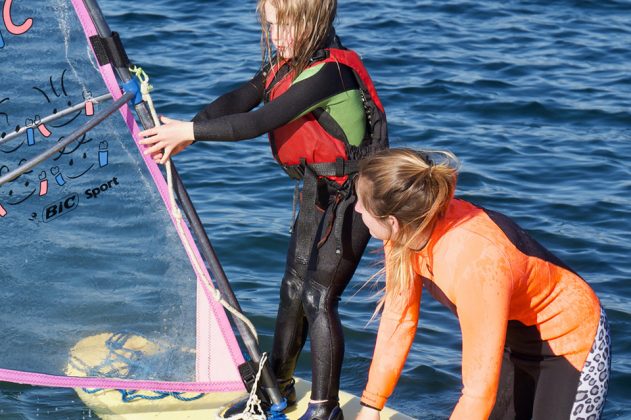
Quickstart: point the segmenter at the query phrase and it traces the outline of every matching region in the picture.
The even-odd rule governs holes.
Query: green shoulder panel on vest
[[[340,93],[325,100],[320,106],[325,109],[341,127],[345,134],[349,143],[354,146],[359,146],[364,138],[366,127],[366,116],[361,96],[359,90],[355,89]]]
[[[343,92],[325,99],[309,108],[296,117],[294,120],[303,116],[318,108],[324,109],[338,124],[344,132],[349,143],[354,146],[359,146],[365,136],[366,122],[366,116],[359,90],[355,89]],[[294,80],[292,84],[306,79],[316,74],[322,69],[324,63],[306,69]]]

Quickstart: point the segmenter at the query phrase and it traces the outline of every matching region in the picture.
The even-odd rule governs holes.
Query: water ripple
[[[337,29],[345,44],[361,52],[386,106],[393,145],[453,150],[463,162],[459,183],[461,197],[508,214],[583,275],[594,286],[610,317],[614,347],[613,376],[604,418],[631,416],[631,340],[627,332],[631,326],[631,311],[628,304],[631,293],[631,224],[631,136],[629,107],[631,47],[631,2],[620,0],[533,0],[436,2],[428,0],[375,2],[368,0],[340,1]],[[243,306],[260,329],[264,348],[270,347],[291,216],[292,183],[284,177],[272,159],[265,138],[237,144],[196,144],[175,159],[229,277],[233,280]],[[148,71],[156,88],[154,98],[160,113],[188,120],[209,101],[252,76],[260,64],[259,28],[253,2],[218,0],[204,2],[200,0],[135,2],[132,8],[121,0],[102,2],[111,27],[120,32],[130,57]],[[391,405],[421,418],[445,418],[458,397],[460,345],[456,319],[427,296],[422,303],[420,330]],[[375,272],[378,244],[373,242],[340,306],[348,341],[342,386],[360,394],[371,357],[376,323],[366,325],[375,306],[374,290],[359,287]],[[7,384],[0,395],[0,416],[32,418],[45,414],[54,419],[87,415],[71,391],[44,391]],[[308,345],[298,367],[298,375],[310,376]]]

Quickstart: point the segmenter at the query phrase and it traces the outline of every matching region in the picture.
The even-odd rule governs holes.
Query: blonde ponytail
[[[449,152],[443,151],[420,152],[409,149],[388,149],[366,159],[361,162],[357,186],[364,208],[373,216],[379,218],[396,217],[400,229],[390,239],[385,253],[388,281],[386,292],[398,294],[409,288],[414,277],[414,270],[411,262],[413,253],[425,245],[437,220],[444,215],[455,191],[457,171],[459,164],[457,158]]]

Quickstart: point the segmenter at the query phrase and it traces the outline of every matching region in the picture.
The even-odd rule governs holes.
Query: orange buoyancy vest
[[[276,159],[286,170],[292,166],[302,164],[332,163],[339,159],[348,160],[355,160],[387,147],[388,143],[385,116],[385,111],[370,77],[358,54],[350,50],[329,48],[324,50],[324,58],[315,60],[307,68],[330,62],[336,62],[351,68],[355,74],[360,88],[367,118],[367,124],[366,133],[362,142],[358,147],[350,145],[345,140],[337,138],[328,132],[318,121],[312,111],[270,132],[269,136],[271,148]],[[278,72],[287,62],[282,62],[272,67],[267,77],[266,89],[269,93],[267,99],[271,101],[283,94],[292,86],[294,73],[290,71],[274,84],[274,80]]]

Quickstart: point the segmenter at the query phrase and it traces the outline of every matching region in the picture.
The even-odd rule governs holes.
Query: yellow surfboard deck
[[[82,401],[97,417],[104,419],[125,419],[134,420],[157,419],[221,419],[220,413],[235,400],[240,400],[245,396],[245,392],[231,392],[204,394],[201,398],[190,401],[184,401],[171,397],[156,400],[138,399],[128,402],[124,402],[120,391],[107,389],[94,392],[79,388],[75,390]],[[81,367],[98,366],[110,355],[105,342],[113,335],[108,332],[83,339],[74,346],[70,353],[70,360],[65,373],[70,376],[85,376],[85,370]],[[297,378],[295,383],[298,400],[297,405],[289,409],[285,413],[289,419],[297,419],[305,412],[310,396],[310,382]],[[342,390],[340,394],[340,404],[346,419],[354,419],[361,407],[359,398]],[[157,345],[139,336],[130,336],[125,343],[125,348],[131,351],[140,351],[150,355],[159,350]],[[407,420],[412,418],[386,407],[381,413],[381,419]],[[123,362],[117,361],[117,366],[110,367],[124,373],[125,369]],[[185,393],[180,396],[185,398],[196,397],[197,393]],[[156,395],[150,391],[138,391],[138,394],[149,396]]]

